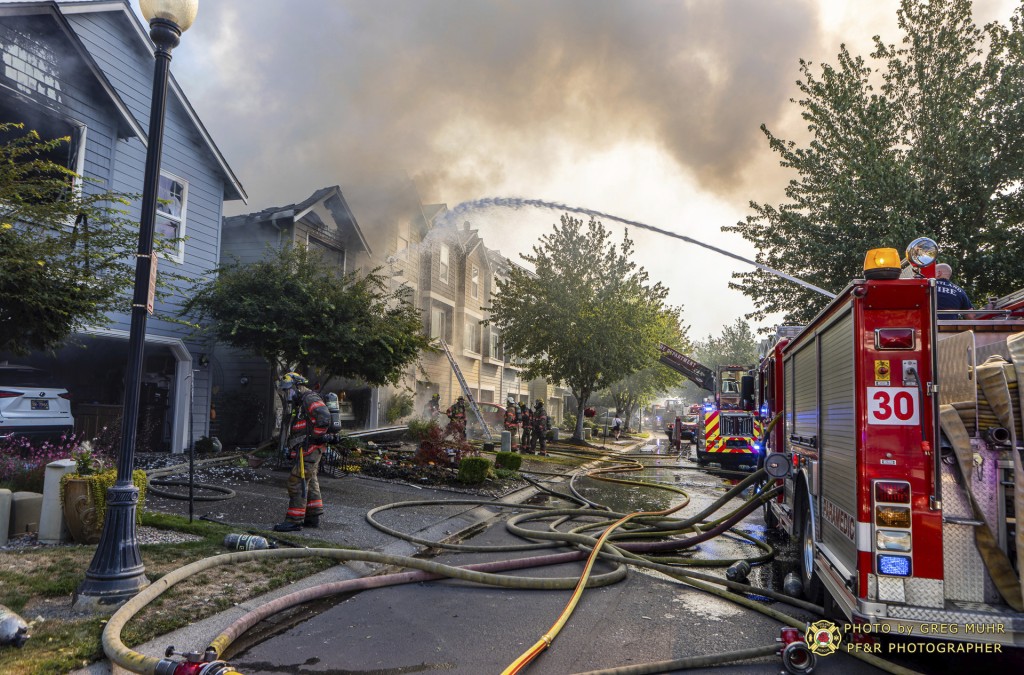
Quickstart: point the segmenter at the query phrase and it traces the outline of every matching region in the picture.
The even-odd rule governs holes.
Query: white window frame
[[[440,338],[446,341],[448,340],[446,333],[447,313],[443,307],[431,306],[430,323],[430,338]]]
[[[481,326],[477,320],[467,319],[464,324],[463,347],[464,351],[474,354],[480,354],[481,345],[480,344],[480,330]]]
[[[472,265],[471,268],[470,280],[471,296],[475,299],[479,299],[480,281],[480,268],[476,265]]]
[[[178,237],[177,251],[168,255],[164,254],[160,256],[180,264],[184,262],[184,256],[188,202],[189,185],[188,181],[167,171],[160,171],[160,177],[165,178],[181,185],[182,189],[181,210],[180,216],[175,216],[161,210],[161,203],[157,202],[156,220],[154,224],[155,229],[161,218],[172,222],[176,222],[178,226]],[[159,183],[157,189],[159,195]]]
[[[446,283],[449,283],[450,265],[450,250],[447,244],[441,244],[439,251],[439,274],[438,279]]]
[[[492,328],[490,332],[490,349],[489,358],[496,360],[501,360],[502,357],[499,354],[500,334]]]

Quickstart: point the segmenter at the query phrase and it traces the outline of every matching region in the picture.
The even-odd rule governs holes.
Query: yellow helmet
[[[296,385],[308,385],[308,379],[296,372],[289,372],[283,376],[279,385],[281,389],[289,389]]]

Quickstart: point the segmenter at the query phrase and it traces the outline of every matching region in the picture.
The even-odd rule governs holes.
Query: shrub
[[[60,488],[60,501],[63,507],[66,482],[73,478],[82,478],[88,480],[90,497],[96,512],[97,521],[103,523],[105,516],[107,492],[109,488],[113,487],[117,479],[117,469],[111,469],[98,473],[94,473],[82,476],[77,474],[66,474],[61,477]],[[136,523],[141,525],[141,517],[144,509],[147,484],[148,480],[146,473],[142,470],[137,469],[132,472],[132,482],[139,491],[136,513]]]
[[[409,435],[417,442],[421,442],[433,436],[433,429],[440,430],[440,427],[436,421],[425,419],[417,418],[409,421],[407,426]]]
[[[561,426],[562,429],[570,432],[574,432],[576,427],[577,417],[572,413],[566,412],[563,419]]]
[[[419,447],[412,460],[417,464],[423,466],[448,464],[453,461],[459,461],[463,456],[476,453],[472,446],[464,440],[455,432],[454,427],[442,429],[435,421],[412,420],[409,425],[410,434],[419,442]]]
[[[495,459],[494,465],[496,469],[507,469],[513,471],[517,471],[521,467],[522,457],[520,454],[509,452],[498,452]]]
[[[194,445],[196,453],[202,454],[213,453],[219,453],[222,449],[222,445],[217,437],[208,437],[204,436],[195,441]]]
[[[520,477],[518,472],[514,470],[503,468],[495,468],[494,473],[497,478],[502,480],[517,479]]]
[[[48,464],[56,460],[72,458],[75,454],[80,452],[81,440],[79,436],[72,434],[63,436],[53,441],[34,442],[25,437],[16,437],[0,442],[0,484],[7,486],[13,491],[43,492],[45,468]]]
[[[461,460],[459,464],[458,481],[467,484],[477,484],[482,483],[486,479],[492,463],[487,459],[483,457],[469,457]]]
[[[389,425],[412,413],[414,404],[412,395],[406,392],[401,392],[390,399],[386,413],[386,419]]]

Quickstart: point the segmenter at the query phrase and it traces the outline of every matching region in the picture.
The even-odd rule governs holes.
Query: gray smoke
[[[816,50],[817,15],[812,0],[717,0],[701,2],[594,0],[367,0],[336,0],[203,2],[195,25],[183,36],[171,66],[258,207],[300,199],[317,187],[380,174],[413,176],[426,200],[451,202],[488,192],[510,172],[527,167],[540,176],[561,156],[581,156],[632,140],[660,146],[706,188],[730,196],[743,195],[741,172],[754,155],[768,152],[758,124],[776,122],[788,108],[799,57]]]

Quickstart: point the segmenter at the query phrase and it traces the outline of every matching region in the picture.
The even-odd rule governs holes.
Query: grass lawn
[[[0,673],[62,674],[105,658],[99,641],[106,618],[74,613],[71,608],[72,595],[82,580],[94,554],[95,546],[58,546],[0,552],[0,602],[30,622],[31,637],[22,649],[7,647],[0,649]],[[250,562],[208,570],[176,585],[149,605],[127,625],[122,638],[127,645],[134,646],[204,618],[243,601],[328,568],[336,563],[327,559],[311,558],[286,562]],[[227,552],[222,543],[225,535],[239,530],[223,525],[204,521],[188,522],[187,518],[162,513],[143,513],[142,524],[164,529],[170,529],[204,537],[200,541],[143,545],[140,548],[148,579],[154,580],[175,569],[197,560]],[[302,545],[333,548],[338,546],[303,538]]]

